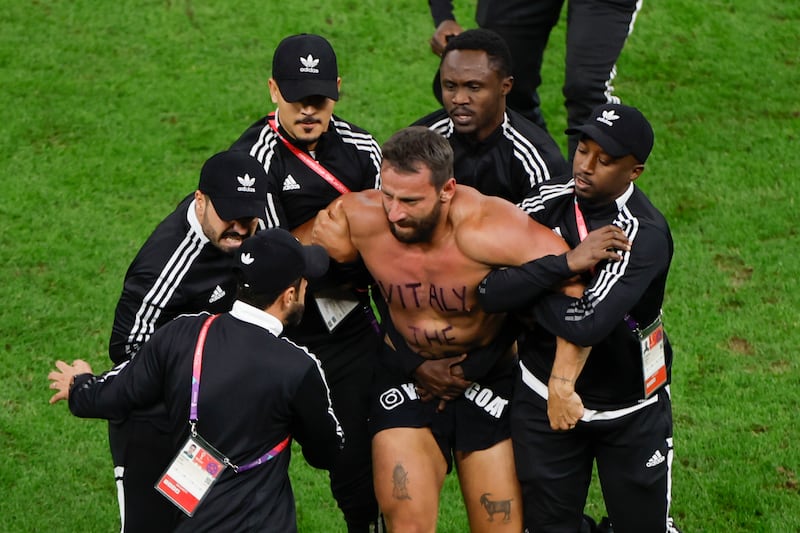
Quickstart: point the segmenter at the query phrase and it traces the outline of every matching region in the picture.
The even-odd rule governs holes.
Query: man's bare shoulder
[[[458,185],[452,201],[449,214],[450,220],[457,231],[470,232],[476,231],[491,232],[505,225],[514,224],[526,225],[528,219],[527,215],[515,205],[501,197],[488,196],[469,186]]]
[[[366,233],[370,233],[386,226],[385,215],[381,198],[381,194],[380,190],[371,189],[362,191],[348,193],[341,196],[339,200],[346,215],[351,234],[356,235]]]
[[[544,255],[562,253],[568,250],[566,243],[549,229],[533,220],[513,203],[501,198],[484,195],[475,189],[465,186],[459,186],[451,208],[451,219],[459,247],[468,257],[491,266],[505,266],[518,265]]]

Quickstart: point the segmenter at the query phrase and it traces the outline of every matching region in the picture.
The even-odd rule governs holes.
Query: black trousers
[[[369,399],[378,347],[382,345],[382,338],[371,328],[344,339],[334,333],[327,341],[316,346],[309,346],[310,350],[320,359],[330,391],[333,408],[345,434],[345,444],[334,467],[330,472],[331,491],[344,516],[349,533],[366,533],[379,516],[379,510],[373,487],[371,453],[371,437],[366,426],[369,410]]]
[[[616,74],[615,65],[633,25],[638,4],[637,0],[568,0],[565,68],[563,89],[568,127],[581,125],[597,105],[619,101],[613,94],[612,82]],[[541,81],[541,70],[543,55],[552,29],[558,21],[565,0],[532,0],[525,8],[524,18],[517,23],[509,24],[509,13],[503,13],[501,23],[493,20],[501,8],[492,5],[478,21],[481,27],[495,31],[504,38],[510,49],[514,66],[514,85],[507,99],[507,105],[546,129],[546,124],[541,112],[538,91]],[[572,159],[578,139],[572,136],[569,140],[568,159]],[[501,2],[505,0],[483,0],[487,2]]]
[[[557,432],[550,429],[546,409],[546,401],[520,381],[515,391],[511,415],[512,438],[518,477],[522,487],[525,526],[533,533],[574,533],[579,531],[589,485],[591,481],[593,461],[597,463],[598,475],[607,510],[615,533],[662,533],[666,532],[671,492],[671,467],[673,455],[671,403],[666,388],[657,393],[657,401],[633,412],[621,416],[578,423],[574,430]]]
[[[168,533],[173,531],[182,512],[157,491],[154,486],[174,457],[177,450],[172,434],[160,430],[152,423],[146,420],[128,419],[122,422],[109,422],[109,441],[113,460],[118,492],[123,533]]]

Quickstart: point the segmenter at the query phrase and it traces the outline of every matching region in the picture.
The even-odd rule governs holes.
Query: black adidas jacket
[[[535,185],[553,178],[570,174],[570,169],[557,144],[549,134],[513,110],[507,109],[502,124],[485,140],[476,142],[468,136],[456,132],[452,121],[443,108],[416,121],[413,125],[423,125],[447,138],[454,152],[454,174],[458,183],[474,187],[486,195],[497,196],[518,204],[529,193]]]
[[[131,358],[159,327],[181,314],[205,311],[217,313],[229,310],[236,294],[236,284],[232,271],[233,259],[211,244],[203,232],[195,214],[193,195],[189,195],[156,228],[139,251],[127,270],[121,295],[117,304],[109,345],[109,356],[115,364]]]
[[[611,204],[597,207],[579,203],[589,232],[612,223],[623,229],[631,244],[631,250],[625,253],[620,262],[606,262],[599,264],[595,275],[584,275],[586,286],[583,298],[575,299],[556,292],[540,299],[542,287],[552,283],[552,279],[543,279],[560,269],[566,279],[570,274],[564,256],[548,259],[553,270],[544,269],[537,262],[492,272],[481,285],[480,302],[490,311],[520,310],[535,302],[530,310],[536,322],[534,329],[525,335],[519,349],[521,362],[544,384],[548,382],[555,351],[554,334],[579,345],[593,347],[576,385],[576,390],[587,408],[603,410],[616,409],[634,405],[643,398],[643,369],[638,338],[630,326],[635,323],[643,329],[660,316],[667,278],[673,252],[673,242],[667,222],[642,191],[632,184],[627,192]],[[570,179],[541,185],[521,206],[533,218],[558,232],[573,249],[580,242],[574,207],[574,181]],[[669,381],[673,351],[665,335],[665,354]]]
[[[273,118],[279,125],[278,115],[276,111],[252,124],[232,146],[232,150],[246,151],[262,163],[268,176],[267,195],[267,218],[264,222],[267,227],[282,227],[290,231],[312,219],[341,194],[336,189],[294,155],[283,143],[266,121]],[[318,141],[314,154],[316,160],[351,191],[379,188],[381,156],[378,142],[366,131],[333,115],[328,129]],[[337,350],[331,344],[332,338],[313,299],[320,284],[316,284],[307,291],[305,315],[300,325],[286,330],[287,337],[312,349],[323,361],[327,361],[329,354],[336,354]],[[365,335],[372,327],[367,292],[351,294],[362,302],[334,331],[334,339],[349,339]],[[282,127],[278,126],[282,137],[292,140]],[[307,152],[306,147],[299,143],[298,148]]]
[[[289,435],[301,445],[306,460],[316,468],[331,468],[345,438],[331,406],[325,376],[316,358],[307,351],[280,337],[281,325],[277,318],[237,300],[230,312],[220,316],[210,325],[204,349],[198,403],[198,434],[240,467],[257,459]],[[77,376],[69,398],[70,411],[78,417],[113,419],[125,417],[131,411],[163,402],[167,408],[167,415],[176,455],[189,435],[189,416],[194,348],[202,325],[209,315],[181,316],[158,330],[134,358],[97,377],[87,374]],[[270,461],[236,474],[230,467],[224,471],[192,518],[184,517],[175,531],[264,531],[280,533],[297,531],[294,502],[288,471],[291,448],[286,448]]]

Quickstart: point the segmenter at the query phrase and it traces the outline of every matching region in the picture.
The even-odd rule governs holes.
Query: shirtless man
[[[361,258],[374,279],[389,310],[383,321],[390,321],[410,349],[426,359],[448,360],[447,365],[459,364],[471,351],[485,347],[500,336],[506,315],[485,313],[477,303],[477,285],[494,266],[519,265],[546,255],[566,253],[568,246],[549,229],[533,221],[514,205],[499,198],[485,196],[470,187],[457,185],[453,176],[453,154],[447,139],[423,127],[409,127],[393,135],[382,148],[381,189],[345,194],[317,216],[311,239],[326,247],[334,260],[347,263]],[[511,350],[512,338],[506,351],[485,374],[472,381],[462,380],[466,391],[445,404],[419,401],[421,391],[413,378],[386,365],[395,349],[388,342],[376,371],[371,418],[373,464],[376,495],[390,531],[435,531],[440,491],[454,455],[472,532],[522,531],[521,495],[515,472],[508,420],[508,401],[517,361]]]

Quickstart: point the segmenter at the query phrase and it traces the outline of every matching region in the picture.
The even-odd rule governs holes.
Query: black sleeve
[[[69,408],[74,415],[82,418],[123,419],[134,409],[148,407],[159,402],[163,398],[162,381],[163,371],[158,352],[159,348],[158,334],[163,328],[144,345],[133,359],[122,363],[101,375],[95,376],[89,374],[77,375],[69,395]]]
[[[373,282],[373,278],[360,258],[353,262],[341,263],[331,259],[329,269],[321,281],[309,282],[309,286],[315,289],[326,288],[334,286],[338,287],[347,284],[352,285],[355,289],[367,290]]]
[[[429,0],[429,5],[434,22],[434,26],[437,27],[445,20],[455,20],[455,17],[453,13],[453,5],[452,0]]]
[[[321,368],[317,365],[310,368],[302,380],[292,401],[293,420],[291,424],[291,434],[302,447],[302,452],[307,462],[313,467],[328,469],[332,468],[344,442],[344,436],[343,431],[334,413],[330,400],[328,389]]]
[[[671,245],[663,233],[641,227],[635,240],[631,239],[631,251],[624,253],[621,262],[609,262],[595,276],[581,299],[572,298],[562,294],[550,294],[538,300],[533,308],[533,315],[536,321],[553,334],[581,346],[592,346],[607,337],[635,306],[639,306],[654,279],[659,276],[665,276],[669,266]],[[655,296],[657,300],[650,303],[652,317],[646,317],[651,320],[657,317],[663,293],[659,292]]]
[[[476,381],[486,376],[493,367],[508,351],[519,335],[520,331],[520,327],[518,323],[509,318],[503,328],[495,339],[486,346],[469,352],[467,357],[461,364],[464,374],[464,378],[469,381]]]
[[[530,305],[545,292],[574,275],[567,266],[566,253],[558,256],[550,255],[529,262],[521,266],[493,270],[481,282],[478,287],[478,300],[483,309],[491,313],[500,312],[517,311]]]

